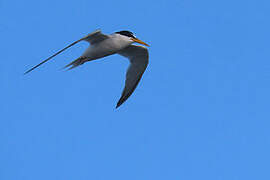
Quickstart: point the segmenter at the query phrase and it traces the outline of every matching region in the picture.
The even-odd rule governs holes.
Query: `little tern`
[[[142,41],[135,37],[133,33],[129,31],[121,31],[108,35],[102,33],[101,30],[97,30],[84,37],[72,43],[66,47],[51,56],[32,68],[25,72],[24,75],[30,72],[41,65],[67,49],[81,41],[86,41],[91,44],[80,57],[73,61],[69,64],[65,66],[65,68],[69,67],[69,70],[74,68],[85,63],[86,62],[98,59],[114,54],[118,54],[125,57],[129,59],[130,63],[129,67],[126,74],[125,86],[121,96],[116,106],[116,109],[127,100],[133,92],[137,86],[148,64],[149,55],[148,51],[146,47],[137,45],[133,45],[133,43],[139,43],[146,46],[150,46],[148,44]]]

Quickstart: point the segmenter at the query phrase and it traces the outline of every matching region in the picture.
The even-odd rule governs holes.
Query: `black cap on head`
[[[118,31],[120,32],[116,32],[116,33],[126,36],[134,38],[136,38],[132,32],[128,31]]]

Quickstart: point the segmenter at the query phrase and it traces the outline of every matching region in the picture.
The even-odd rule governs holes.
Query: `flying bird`
[[[149,45],[135,37],[133,33],[129,31],[122,31],[116,32],[112,34],[107,35],[102,33],[101,30],[97,30],[76,41],[54,54],[37,65],[33,67],[24,73],[25,75],[41,65],[67,49],[81,41],[87,41],[90,45],[80,57],[65,66],[65,68],[72,69],[85,63],[86,62],[98,59],[114,54],[118,54],[125,57],[129,59],[130,63],[126,75],[125,86],[121,96],[116,106],[116,109],[127,100],[133,92],[137,86],[148,64],[149,55],[148,51],[146,47],[137,45],[133,45],[133,43],[138,43],[146,46],[150,46]]]

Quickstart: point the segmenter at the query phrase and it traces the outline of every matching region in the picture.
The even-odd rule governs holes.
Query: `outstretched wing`
[[[117,104],[116,108],[117,108],[127,100],[133,92],[137,86],[148,64],[149,55],[146,47],[134,45],[131,45],[117,53],[121,55],[128,58],[130,61],[130,65],[127,71],[126,76],[125,87],[122,93],[122,95]]]
[[[94,44],[102,41],[108,38],[109,38],[109,36],[102,33],[101,34],[101,30],[98,30],[94,32],[89,34],[82,39],[83,40],[87,41],[88,42],[93,45]]]
[[[90,43],[91,44],[93,44],[101,41],[107,38],[108,38],[108,36],[101,33],[101,30],[97,30],[80,39],[72,43],[66,47],[54,54],[48,58],[37,65],[33,67],[24,73],[25,74],[29,73],[30,72],[41,65],[48,61],[54,57],[67,49],[72,46],[78,43],[79,42],[84,40]]]

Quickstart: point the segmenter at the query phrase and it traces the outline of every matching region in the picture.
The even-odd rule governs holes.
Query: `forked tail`
[[[88,58],[84,57],[80,57],[70,63],[63,68],[68,68],[68,70],[70,70],[78,66],[84,64],[82,63],[86,62],[86,59]]]

